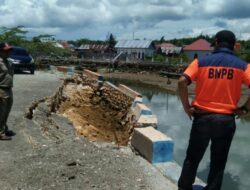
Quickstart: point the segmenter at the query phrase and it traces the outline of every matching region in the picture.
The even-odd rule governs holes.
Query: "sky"
[[[105,40],[110,32],[118,39],[152,39],[150,40],[160,39],[163,35],[166,40],[175,38],[190,37],[196,36],[200,34],[209,35],[213,35],[220,30],[225,29],[233,31],[236,35],[238,39],[250,39],[250,0],[0,0],[0,27],[7,27],[24,26],[29,32],[29,36],[44,34],[48,34],[55,35],[55,39],[74,40],[84,38],[95,40]]]

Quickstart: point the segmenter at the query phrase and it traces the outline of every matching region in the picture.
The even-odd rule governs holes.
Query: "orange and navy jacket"
[[[202,58],[194,60],[183,73],[183,76],[186,77],[189,82],[196,81],[195,96],[194,100],[192,101],[192,105],[204,110],[217,113],[232,114],[234,109],[236,109],[239,100],[241,96],[241,89],[242,83],[250,87],[250,65],[244,61],[235,56],[232,51],[226,48],[220,48],[215,50],[212,54]]]

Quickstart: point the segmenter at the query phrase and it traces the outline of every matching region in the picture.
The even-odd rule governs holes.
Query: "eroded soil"
[[[124,120],[124,113],[112,109],[103,102],[102,101],[100,96],[95,95],[94,90],[89,86],[78,85],[73,83],[70,83],[65,86],[63,93],[64,93],[65,101],[60,105],[59,112],[69,119],[75,127],[77,134],[85,137],[91,141],[97,141],[114,142],[120,145],[127,145],[129,138],[129,131],[125,121]]]

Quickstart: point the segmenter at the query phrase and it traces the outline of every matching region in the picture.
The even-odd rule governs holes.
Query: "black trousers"
[[[210,154],[210,169],[209,174],[207,180],[207,186],[204,188],[207,190],[220,190],[222,183],[224,171],[226,165],[228,154],[230,148],[231,142],[233,138],[236,127],[235,122],[235,118],[233,115],[215,114],[195,114],[190,135],[189,143],[180,178],[179,177],[178,186],[179,188],[185,190],[192,190],[192,184],[194,183],[197,171],[198,166],[203,156],[210,141],[211,141]]]

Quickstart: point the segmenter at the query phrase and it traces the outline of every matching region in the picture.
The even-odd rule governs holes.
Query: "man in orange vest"
[[[235,122],[235,118],[245,114],[250,110],[250,98],[240,107],[237,106],[241,95],[241,87],[243,83],[250,88],[250,66],[244,61],[240,59],[233,54],[234,46],[236,39],[233,32],[226,30],[222,30],[215,35],[215,51],[210,55],[194,60],[188,67],[180,78],[178,84],[181,102],[185,111],[190,118],[194,118],[190,135],[190,138],[181,174],[178,183],[179,190],[192,190],[192,185],[195,179],[198,166],[210,141],[211,141],[211,152],[210,169],[207,180],[207,185],[204,190],[220,190],[223,178],[223,175],[226,164],[229,151],[236,127]],[[188,97],[188,86],[192,81],[196,81],[195,93],[195,97],[190,105]]]

